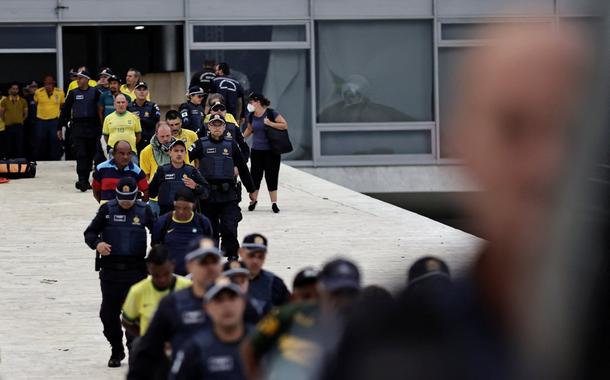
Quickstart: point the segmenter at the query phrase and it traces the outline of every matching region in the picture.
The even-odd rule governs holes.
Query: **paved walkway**
[[[0,379],[122,379],[127,369],[111,369],[104,367],[109,355],[109,347],[102,334],[98,315],[100,296],[97,273],[93,271],[93,252],[84,244],[82,232],[95,213],[97,205],[90,192],[81,193],[74,189],[75,162],[43,162],[38,166],[38,178],[18,180],[0,186],[0,210],[3,220],[0,234]],[[268,235],[270,245],[267,266],[289,283],[296,272],[305,265],[318,265],[332,257],[340,255],[354,259],[361,267],[365,282],[397,287],[404,283],[407,266],[420,256],[431,254],[445,258],[454,270],[462,269],[471,259],[479,240],[469,235],[426,218],[360,194],[284,165],[281,169],[279,215],[272,214],[266,193],[261,194],[257,210],[252,213],[245,212],[240,228],[240,235],[256,231]]]

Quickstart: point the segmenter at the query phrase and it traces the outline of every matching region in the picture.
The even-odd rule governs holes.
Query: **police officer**
[[[250,148],[246,142],[237,122],[233,116],[233,115],[227,113],[227,109],[221,98],[216,98],[209,102],[210,107],[209,109],[209,113],[204,120],[204,126],[198,132],[198,137],[205,137],[208,133],[207,124],[210,118],[218,114],[222,116],[225,120],[226,126],[224,135],[224,139],[229,141],[234,140],[236,141],[244,158],[247,162],[250,156]]]
[[[233,283],[227,277],[222,277],[217,280],[215,285],[209,289],[204,298],[204,308],[212,323],[211,328],[204,329],[192,337],[177,354],[172,367],[169,379],[183,380],[196,379],[217,379],[246,380],[240,355],[240,343],[254,329],[244,323],[243,317],[246,306],[246,298],[239,286]]]
[[[204,92],[209,94],[213,92],[213,81],[216,76],[215,71],[215,60],[205,60],[203,65],[203,69],[195,73],[192,77],[190,82],[189,87],[197,86],[203,88]]]
[[[161,215],[173,210],[174,197],[178,189],[188,188],[195,195],[196,199],[208,198],[209,192],[209,186],[206,180],[202,176],[198,169],[185,163],[186,151],[186,145],[184,141],[180,140],[175,140],[171,145],[169,149],[170,163],[165,165],[159,166],[152,179],[149,185],[149,195],[153,197],[157,197]]]
[[[107,67],[103,67],[98,75],[98,79],[97,84],[95,87],[101,93],[105,93],[103,92],[109,91],[109,86],[108,79],[114,75],[111,69]]]
[[[248,291],[249,296],[258,301],[259,309],[265,313],[275,306],[280,306],[288,302],[290,294],[283,280],[273,273],[264,269],[263,268],[266,259],[268,243],[267,238],[261,234],[253,233],[244,237],[242,245],[239,250],[239,254],[246,267],[250,273],[250,283]]]
[[[237,253],[239,246],[237,238],[237,226],[242,217],[239,202],[241,198],[241,187],[237,182],[235,176],[235,168],[237,168],[239,175],[247,190],[251,194],[254,190],[252,178],[236,142],[224,140],[225,122],[221,115],[215,115],[210,121],[208,125],[210,132],[208,136],[200,139],[189,149],[189,157],[210,185],[210,196],[202,204],[202,212],[211,220],[216,237],[222,237],[222,248],[230,259],[237,259]]]
[[[182,346],[193,334],[210,324],[201,306],[207,289],[212,285],[221,273],[221,264],[222,252],[215,246],[215,242],[209,238],[200,239],[186,256],[187,268],[192,278],[192,287],[175,292],[162,299],[146,333],[138,343],[138,348],[133,362],[130,366],[127,379],[142,379],[161,378],[167,378],[167,369],[159,368],[160,364],[166,362],[165,349],[165,343],[170,342],[173,358]]]
[[[147,100],[148,95],[148,85],[144,82],[138,82],[135,87],[134,91],[136,96],[135,100],[129,104],[128,111],[139,117],[142,129],[141,139],[137,145],[138,152],[141,152],[150,142],[155,133],[156,126],[160,119],[160,107],[155,103]]]
[[[243,88],[239,81],[229,76],[230,74],[230,66],[226,63],[220,63],[216,65],[216,78],[213,80],[215,91],[223,96],[227,110],[227,112],[235,116],[240,122],[243,117],[244,101],[244,93]]]
[[[116,199],[104,204],[100,207],[96,216],[84,232],[85,240],[88,246],[97,251],[96,270],[100,271],[99,275],[102,294],[102,302],[100,310],[100,318],[104,328],[103,332],[112,349],[110,358],[108,362],[108,367],[119,367],[125,355],[122,339],[123,335],[120,318],[122,306],[131,286],[146,277],[147,272],[144,260],[147,248],[147,228],[150,232],[155,221],[153,212],[148,205],[137,199],[138,190],[135,180],[131,177],[125,177],[118,182],[116,192]],[[134,337],[130,334],[126,334],[128,349]]]
[[[203,125],[204,112],[203,103],[204,105],[205,91],[200,87],[194,86],[190,87],[186,95],[188,97],[188,101],[180,105],[179,111],[182,121],[182,127],[197,132]]]
[[[97,104],[101,93],[93,87],[89,86],[90,75],[86,70],[76,73],[77,77],[78,87],[71,91],[68,95],[60,116],[60,122],[58,126],[58,136],[61,140],[61,129],[64,125],[68,129],[68,121],[72,120],[70,125],[71,133],[71,141],[68,143],[74,146],[76,156],[78,181],[75,183],[75,187],[81,191],[84,192],[91,188],[89,181],[89,176],[92,169],[94,157],[96,153],[96,143],[100,136],[101,132],[97,111]]]

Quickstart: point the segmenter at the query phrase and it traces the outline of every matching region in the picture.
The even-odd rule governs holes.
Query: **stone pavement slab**
[[[104,338],[98,315],[101,296],[97,274],[93,269],[94,254],[83,242],[83,231],[96,212],[97,205],[90,192],[81,193],[74,188],[75,162],[40,162],[37,178],[16,180],[0,185],[0,213],[2,217],[0,232],[0,379],[123,379],[126,371],[126,364],[120,369],[110,369],[105,366],[109,355],[109,347]],[[365,283],[398,288],[404,283],[406,270],[413,261],[423,255],[436,255],[446,259],[454,271],[460,271],[470,262],[480,243],[477,238],[424,217],[360,194],[287,166],[282,166],[280,174],[279,203],[282,212],[277,215],[271,212],[266,190],[262,189],[257,210],[251,213],[245,210],[247,194],[242,204],[244,219],[240,225],[240,236],[253,232],[261,232],[269,238],[269,252],[266,266],[290,283],[297,270],[308,265],[319,265],[333,257],[342,256],[355,260],[362,270]]]

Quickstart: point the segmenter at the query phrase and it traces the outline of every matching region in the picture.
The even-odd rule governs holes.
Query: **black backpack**
[[[36,174],[36,167],[37,165],[35,161],[30,161],[24,158],[18,158],[16,159],[0,160],[0,177],[12,179],[27,178],[34,178]]]

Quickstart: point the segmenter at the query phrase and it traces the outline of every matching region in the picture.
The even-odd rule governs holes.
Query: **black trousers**
[[[132,274],[130,278],[121,278],[120,280],[100,279],[100,284],[102,295],[102,301],[99,314],[103,327],[103,331],[104,335],[112,347],[112,350],[117,352],[124,351],[123,344],[123,331],[120,317],[122,306],[129,291],[132,285],[140,281],[146,277],[144,271]],[[134,338],[132,335],[126,332],[127,346],[129,348]]]
[[[237,236],[238,223],[242,220],[241,210],[236,201],[215,203],[204,202],[201,206],[203,214],[210,219],[215,236],[214,237],[217,241],[221,241],[220,248],[224,251],[226,256],[232,258],[237,257],[237,252],[239,248],[239,242]]]
[[[13,124],[11,125],[6,125],[4,134],[3,139],[5,139],[5,156],[8,158],[20,158],[24,157],[23,147],[24,145],[23,138],[24,140],[24,128],[22,124]]]
[[[96,155],[96,146],[98,137],[79,137],[73,135],[71,138],[77,161],[76,169],[79,181],[87,182],[89,181],[89,177],[93,167],[94,156]]]
[[[280,169],[281,155],[277,154],[270,150],[259,150],[251,149],[251,175],[253,179],[255,187],[258,190],[264,174],[265,180],[269,191],[276,191],[278,187],[279,169]]]

